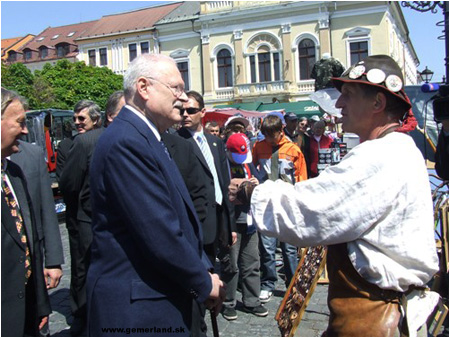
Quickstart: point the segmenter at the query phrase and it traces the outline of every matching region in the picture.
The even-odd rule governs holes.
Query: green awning
[[[322,114],[319,109],[319,107],[314,101],[310,100],[305,101],[289,102],[262,104],[258,107],[258,111],[284,110],[286,112],[291,112],[295,113],[299,117],[305,116],[309,117],[313,115],[317,115],[321,116]]]
[[[238,103],[227,105],[215,105],[214,108],[234,108],[244,110],[253,111],[257,111],[259,106],[263,103],[261,102],[255,102],[251,103]]]

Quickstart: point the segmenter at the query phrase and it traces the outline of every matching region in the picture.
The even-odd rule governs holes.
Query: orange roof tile
[[[21,49],[28,48],[33,50],[37,50],[40,46],[44,45],[48,47],[53,47],[57,44],[62,42],[66,42],[70,44],[77,44],[73,41],[79,37],[92,27],[94,26],[97,21],[91,21],[56,27],[49,27],[43,31]]]
[[[174,3],[151,7],[128,12],[104,16],[99,20],[96,23],[92,28],[84,33],[81,39],[119,33],[130,32],[139,30],[152,28],[156,22],[180,6],[183,3]]]

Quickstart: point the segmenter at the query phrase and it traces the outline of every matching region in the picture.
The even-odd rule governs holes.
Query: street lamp
[[[420,74],[421,78],[423,82],[428,83],[430,82],[433,76],[434,72],[428,69],[427,66],[426,67]]]

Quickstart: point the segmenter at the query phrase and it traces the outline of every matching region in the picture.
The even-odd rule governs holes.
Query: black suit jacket
[[[27,181],[28,190],[30,195],[36,220],[37,234],[43,250],[45,259],[45,267],[51,267],[58,266],[64,264],[64,258],[58,221],[55,209],[54,199],[49,176],[44,158],[44,153],[41,147],[26,142],[20,141],[19,152],[12,155],[10,160],[19,165],[22,170]]]
[[[210,134],[204,133],[214,158],[214,162],[223,196],[221,212],[217,213],[216,209],[215,194],[213,176],[203,155],[197,143],[193,138],[190,132],[185,128],[181,128],[177,133],[182,137],[188,140],[194,147],[194,153],[200,162],[206,179],[207,195],[207,215],[203,224],[204,244],[211,244],[216,240],[217,236],[222,245],[231,245],[232,240],[231,233],[236,231],[236,226],[234,218],[234,208],[228,200],[228,188],[230,181],[230,177],[225,149],[223,142],[221,139]]]
[[[207,191],[204,172],[198,159],[194,153],[194,148],[192,144],[176,134],[163,133],[161,137],[178,168],[189,192],[199,219],[202,224],[205,221],[207,213]]]
[[[77,220],[91,223],[92,210],[90,196],[89,173],[90,164],[96,143],[104,130],[103,128],[98,128],[76,136],[70,150],[60,178],[60,189],[67,204],[71,204],[70,208],[73,209],[76,204],[77,209]]]
[[[56,175],[58,182],[59,182],[61,175],[71,147],[73,143],[73,137],[69,137],[71,138],[66,138],[59,142],[57,149],[56,164]]]
[[[38,335],[38,319],[51,313],[50,305],[43,273],[43,265],[34,216],[24,176],[19,166],[9,160],[6,171],[9,178],[20,208],[27,237],[32,260],[32,274],[28,282],[29,286],[26,291],[24,262],[25,256],[25,246],[21,243],[14,219],[6,202],[3,189],[1,199],[1,220],[2,225],[1,234],[1,263],[1,336],[23,336],[25,324],[29,326],[30,322],[25,323],[25,306],[26,302],[37,305],[32,320],[33,332],[28,332],[28,334]]]

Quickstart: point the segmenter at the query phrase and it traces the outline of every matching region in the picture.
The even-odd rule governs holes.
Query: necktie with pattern
[[[163,148],[165,152],[169,159],[170,160],[172,160],[172,158],[164,142],[162,140],[159,142],[160,144]]]
[[[202,153],[204,157],[213,176],[215,192],[215,197],[216,203],[221,205],[222,203],[223,195],[220,187],[219,180],[217,174],[216,168],[215,168],[213,156],[205,138],[198,134],[197,139]]]
[[[2,167],[1,173],[2,179],[2,188],[4,192],[6,202],[9,207],[11,215],[14,219],[17,231],[18,231],[21,241],[25,248],[25,277],[27,282],[31,274],[31,258],[29,248],[27,241],[27,237],[24,226],[23,221],[22,215],[17,202],[9,186],[7,181],[6,174]]]

